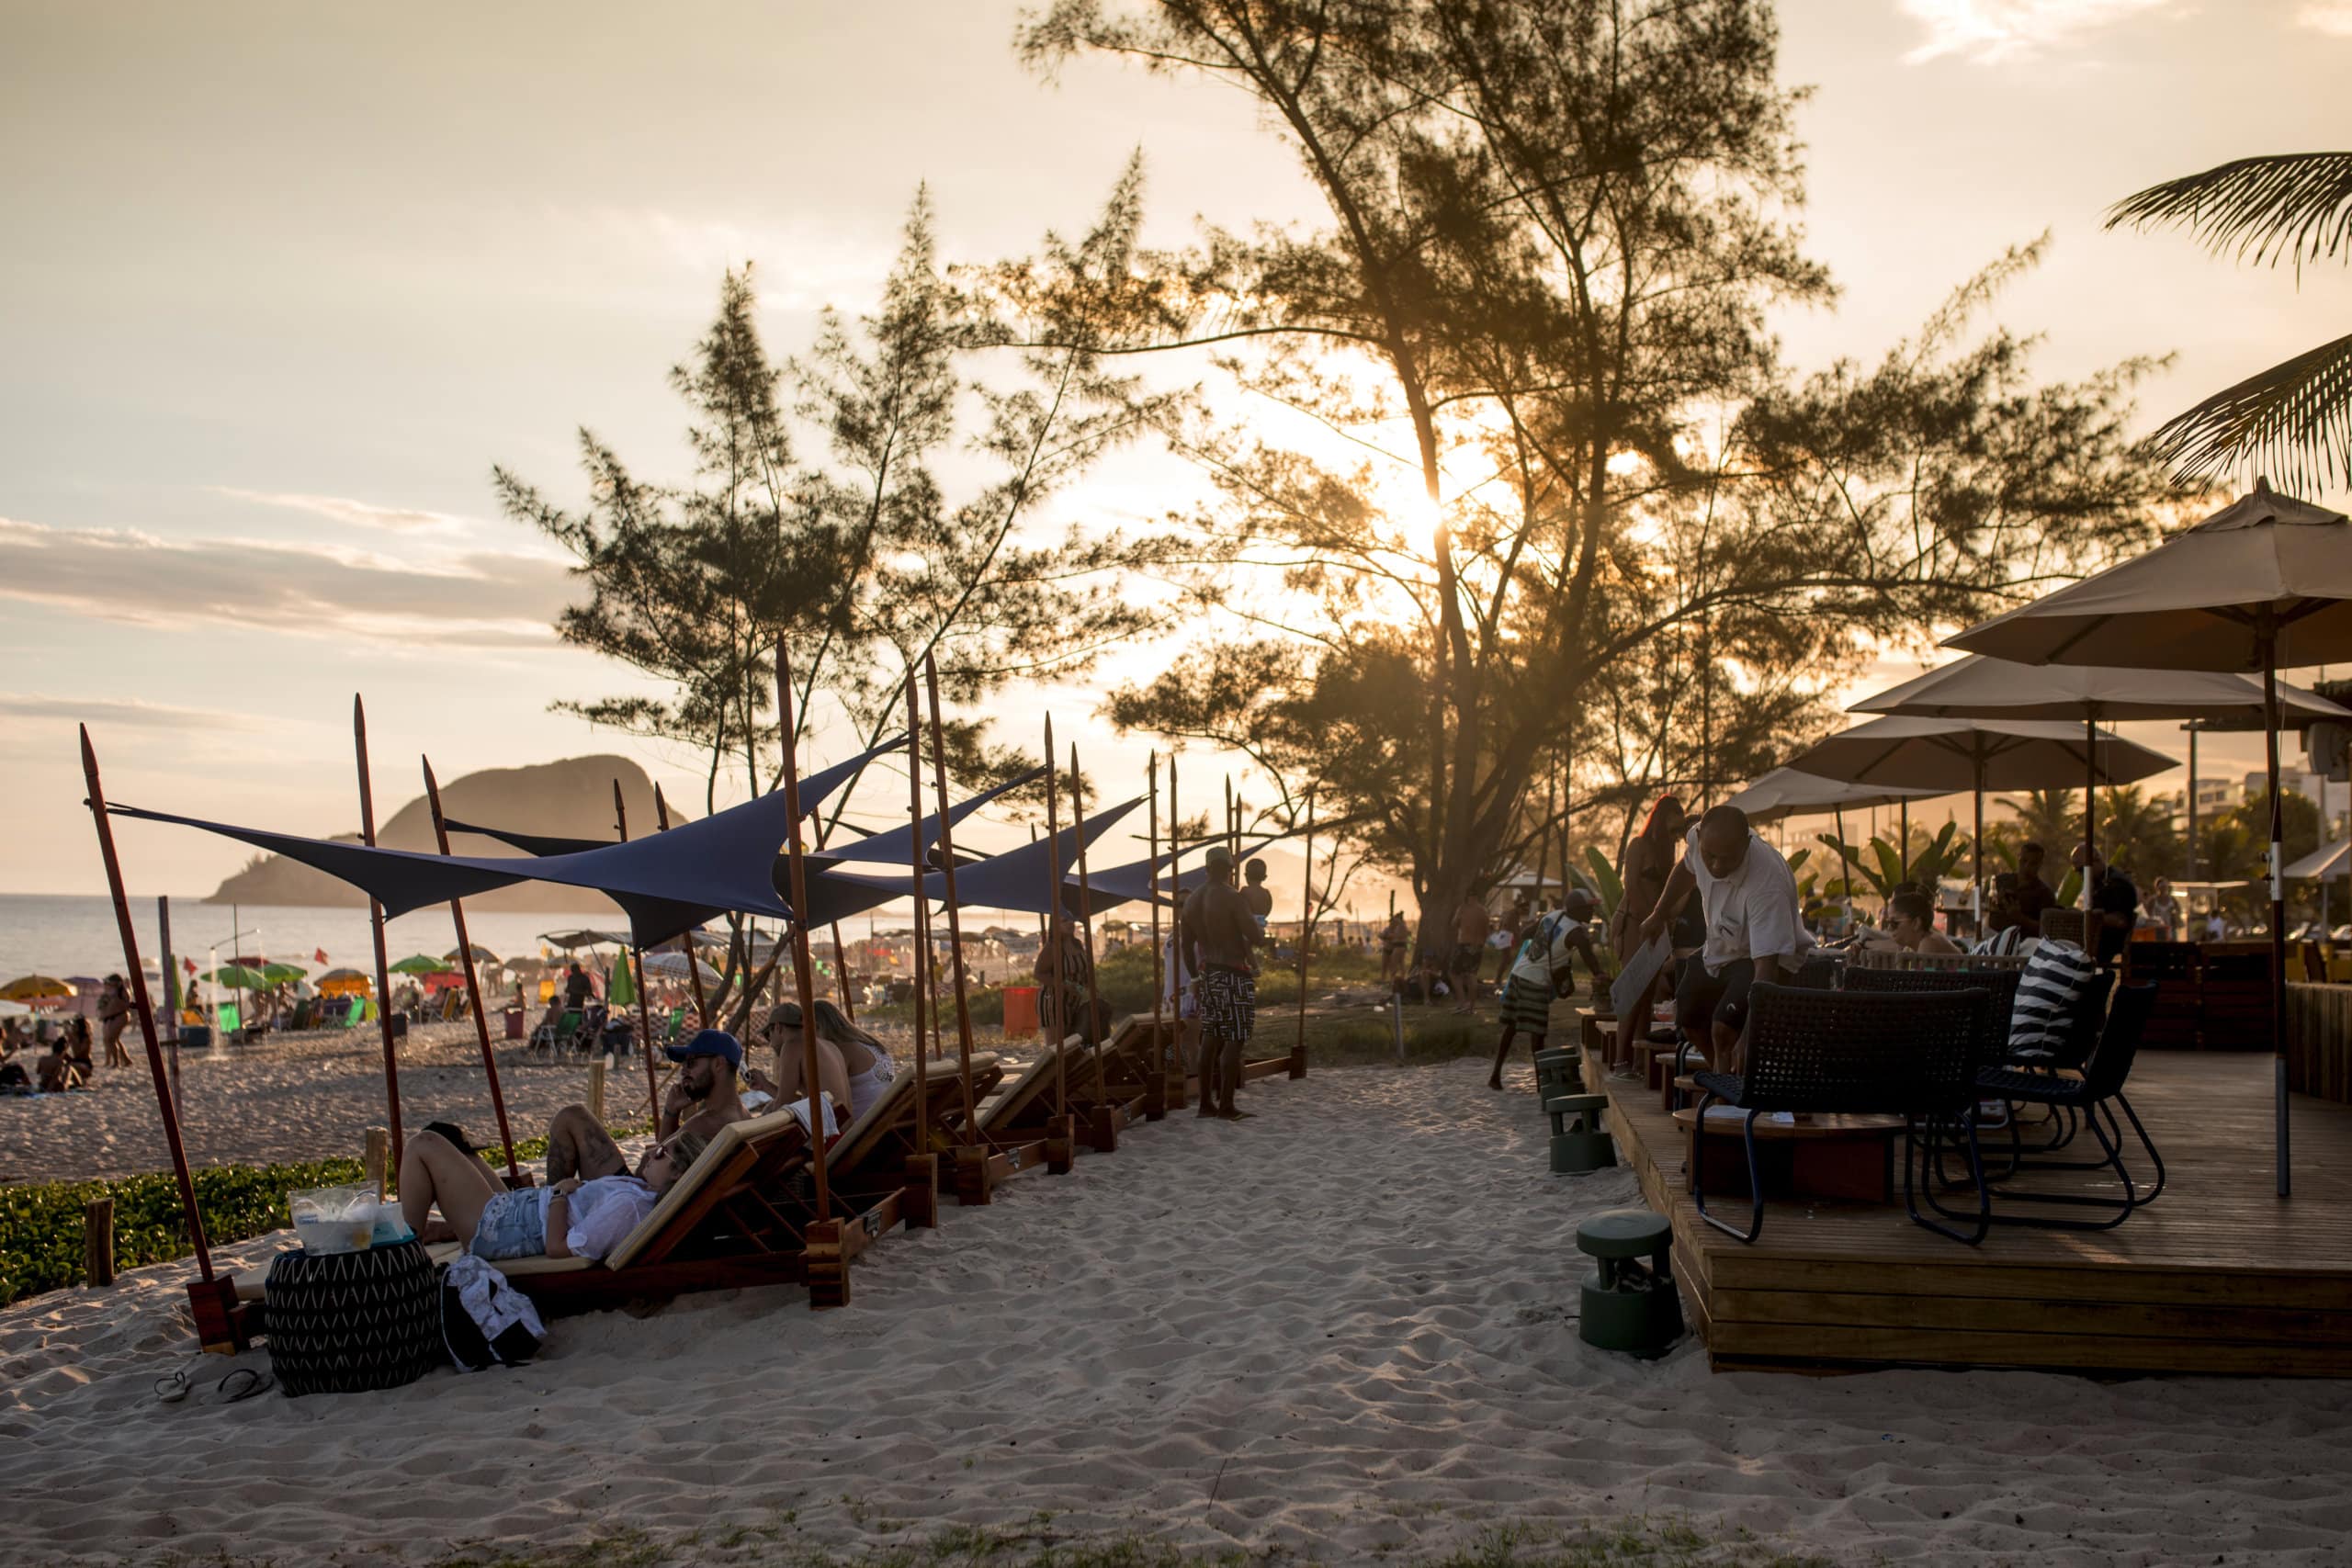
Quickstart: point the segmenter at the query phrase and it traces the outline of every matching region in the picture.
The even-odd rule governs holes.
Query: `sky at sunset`
[[[353,691],[368,694],[379,801],[409,798],[423,750],[441,775],[618,749],[698,802],[694,761],[547,712],[548,700],[631,690],[625,672],[556,642],[548,622],[574,591],[553,547],[495,512],[493,462],[575,498],[574,431],[583,424],[664,478],[684,468],[681,412],[662,378],[707,323],[726,266],[756,263],[766,343],[779,358],[807,345],[818,308],[871,303],[917,184],[930,186],[945,258],[988,261],[1085,224],[1136,148],[1147,157],[1151,241],[1182,243],[1195,221],[1314,220],[1317,210],[1281,145],[1233,91],[1079,60],[1051,85],[1023,71],[1009,46],[1019,7],[989,0],[866,0],[860,5],[6,4],[0,9],[0,791],[10,806],[0,892],[100,892],[74,746],[74,721],[90,723],[118,799],[322,835],[356,826],[347,714]],[[2212,257],[2184,235],[2101,232],[2102,209],[2135,188],[2240,155],[2345,146],[2352,0],[1783,0],[1783,80],[1815,87],[1798,122],[1809,150],[1808,245],[1843,286],[1838,308],[1779,322],[1796,365],[1879,354],[2002,248],[2051,231],[2049,261],[2004,299],[2001,320],[2046,335],[2040,372],[2074,377],[2134,354],[2178,355],[2143,397],[2144,423],[2341,331],[2352,293],[2341,263],[2259,270]],[[1196,491],[1188,468],[1151,450],[1126,453],[1052,504],[1050,524],[1147,520]],[[1029,738],[1048,705],[1108,788],[1140,770],[1145,740],[1111,739],[1091,690],[1028,690],[996,705],[1007,737]],[[124,836],[142,891],[206,891],[246,852],[228,841],[145,826]],[[1105,678],[1157,671],[1177,644],[1125,652]],[[876,780],[868,820],[903,810],[903,783]],[[2258,766],[2258,746],[2241,738],[2212,773]],[[820,762],[850,750],[834,731],[813,747]],[[2177,751],[2169,726],[2139,736]]]

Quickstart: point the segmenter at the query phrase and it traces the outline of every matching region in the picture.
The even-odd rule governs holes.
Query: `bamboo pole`
[[[1091,923],[1091,887],[1089,883],[1084,810],[1077,746],[1071,743],[1071,812],[1078,838],[1078,860],[1082,930],[1087,957],[1087,982],[1089,1015],[1080,1035],[1089,1037],[1097,1026],[1102,1014]],[[1097,1042],[1091,1054],[1096,1068],[1098,1105],[1108,1105],[1107,1076],[1101,1045],[1108,1042]]]
[[[690,932],[682,933],[680,938],[687,961],[686,966],[695,1000],[697,1016],[702,1028],[712,1027],[712,1010],[700,977],[696,946]],[[654,790],[658,830],[666,833],[670,826],[665,796],[661,786],[657,782]]]
[[[808,908],[801,826],[801,807],[796,749],[788,642],[779,639],[775,660],[784,784],[786,798],[789,885],[794,913],[790,927],[797,992],[803,1021],[803,1089],[809,1107],[814,1206],[820,1224],[831,1219],[815,1022],[813,977],[803,911]]]
[[[168,895],[157,897],[161,970],[164,1013],[164,1027],[168,1053],[170,1090],[175,1109],[184,1106],[179,1052],[179,984],[173,947]]]
[[[632,963],[635,977],[641,1041],[649,1093],[649,1112],[657,1140],[661,1135],[661,1099],[641,945],[632,942],[625,961]],[[612,780],[617,840],[628,842],[625,801],[619,779]],[[602,1121],[601,1105],[596,1119]],[[634,921],[630,934],[635,935]],[[690,974],[692,955],[689,952]]]
[[[136,1014],[141,1032],[174,1171],[201,1279],[209,1284],[215,1275],[202,1214],[194,1193],[192,1177],[164,1059],[151,998],[147,988],[93,744],[85,724],[78,728],[86,792],[85,803],[91,811],[108,884]]]
[[[910,825],[911,911],[916,938],[913,1033],[916,1052],[915,1117],[919,1144],[927,1151],[931,1121],[928,1113],[926,1049],[923,1025],[925,1002],[930,1000],[934,1027],[937,1021],[936,997],[927,980],[936,966],[931,949],[923,842],[921,773],[921,722],[915,673],[910,664],[905,676],[905,698],[909,716],[908,753]],[[836,925],[836,951],[838,966],[840,948]],[[947,807],[943,797],[941,807],[943,820]]]
[[[829,924],[835,951],[835,976],[836,987],[845,1017],[852,1022],[855,1021],[854,1005],[851,994],[845,948],[842,942],[839,924],[837,920]],[[745,961],[748,973],[749,958],[747,953]]]
[[[377,987],[377,1005],[381,1038],[388,1110],[388,1122],[391,1139],[393,1163],[396,1168],[404,1148],[399,1099],[396,1052],[390,1005],[389,975],[382,905],[371,896],[369,908]],[[376,845],[364,705],[360,695],[354,694],[354,729],[363,840],[370,848]]]
[[[1047,892],[1046,941],[1050,953],[1047,981],[1052,987],[1054,1036],[1048,1044],[1055,1051],[1057,1118],[1068,1116],[1066,1055],[1061,1047],[1069,1032],[1063,1004],[1065,992],[1061,956],[1064,943],[1060,931],[1062,910],[1061,872],[1058,858],[1057,783],[1050,713],[1045,716],[1044,757],[1046,773],[1048,852],[1046,857]]]
[[[958,1032],[958,1051],[966,1137],[979,1136],[971,1066],[972,1035],[967,999],[964,955],[960,936],[960,913],[956,877],[956,863],[944,761],[944,732],[934,659],[926,653],[925,674],[933,743],[932,753],[935,792],[940,807],[940,840],[944,897],[951,942],[951,963]]]
[[[453,922],[492,1104],[511,1179],[519,1181],[520,1176],[500,1078],[461,899],[453,898],[450,902]],[[452,853],[435,777],[428,759],[421,759],[427,800],[440,854],[446,857]]]

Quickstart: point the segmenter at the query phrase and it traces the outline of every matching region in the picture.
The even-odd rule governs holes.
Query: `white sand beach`
[[[193,1354],[176,1267],[136,1271],[108,1292],[61,1291],[0,1314],[0,1493],[9,1499],[9,1560],[438,1562],[603,1542],[605,1561],[750,1562],[787,1555],[978,1551],[1020,1550],[1142,1536],[1170,1549],[1308,1560],[1436,1557],[1508,1530],[1530,1557],[1588,1526],[1701,1534],[1717,1554],[1660,1560],[2030,1563],[2341,1562],[2352,1513],[2352,1387],[2322,1382],[2088,1381],[2028,1374],[1712,1375],[1695,1344],[1652,1363],[1589,1349],[1577,1337],[1577,1216],[1636,1200],[1628,1174],[1551,1179],[1532,1096],[1488,1094],[1470,1061],[1433,1069],[1333,1071],[1251,1091],[1257,1121],[1231,1125],[1174,1116],[1065,1177],[1023,1176],[989,1209],[946,1209],[943,1229],[891,1235],[855,1269],[854,1305],[816,1314],[797,1288],[688,1298],[650,1314],[561,1318],[537,1365],[464,1377],[447,1371],[390,1393],[219,1403],[209,1384],[232,1363]],[[153,1380],[183,1367],[205,1382],[186,1404],[157,1404]]]

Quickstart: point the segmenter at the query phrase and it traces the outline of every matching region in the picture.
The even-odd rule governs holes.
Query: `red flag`
[[[318,964],[324,964],[329,961],[327,953],[322,949],[314,949],[313,961]]]
[[[192,958],[184,957],[182,961],[186,972],[192,976],[198,972],[198,967]]]

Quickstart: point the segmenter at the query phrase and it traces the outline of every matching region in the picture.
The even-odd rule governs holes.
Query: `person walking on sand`
[[[1517,1034],[1523,1032],[1530,1035],[1532,1054],[1544,1050],[1553,1002],[1574,993],[1573,956],[1580,953],[1593,976],[1597,995],[1606,973],[1591,942],[1587,924],[1597,910],[1592,895],[1582,889],[1571,889],[1562,897],[1562,908],[1529,922],[1502,990],[1499,1004],[1502,1030],[1487,1087],[1502,1089],[1502,1073]]]
[[[1227,848],[1218,845],[1209,848],[1205,859],[1206,880],[1186,898],[1180,916],[1186,966],[1194,976],[1202,1036],[1199,1116],[1238,1121],[1250,1117],[1236,1105],[1244,1046],[1254,1031],[1256,968],[1253,954],[1258,927],[1241,893],[1233,885],[1233,859]]]
[[[104,981],[97,1005],[106,1066],[130,1067],[132,1058],[121,1041],[133,1008],[123,976],[111,973]]]
[[[1453,1011],[1464,1015],[1474,1014],[1478,995],[1479,975],[1486,943],[1493,929],[1493,917],[1476,889],[1465,894],[1454,915],[1454,945],[1448,976],[1460,988],[1460,998]]]

